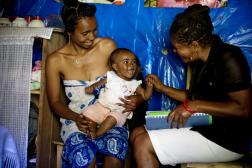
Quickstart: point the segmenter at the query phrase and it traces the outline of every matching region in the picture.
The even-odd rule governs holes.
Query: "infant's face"
[[[118,76],[122,78],[123,79],[127,80],[131,80],[135,75],[137,67],[137,63],[135,55],[133,53],[126,51],[122,51],[124,52],[120,52],[115,61],[115,62],[114,66],[117,68],[114,68]]]

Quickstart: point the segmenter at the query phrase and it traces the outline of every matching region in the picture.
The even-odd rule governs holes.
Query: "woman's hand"
[[[77,117],[76,117],[75,121],[77,126],[79,130],[85,133],[90,134],[90,131],[88,130],[92,129],[89,127],[92,127],[92,121],[85,117],[85,116],[81,114]]]
[[[170,122],[171,120],[171,128],[176,128],[183,127],[185,124],[187,120],[192,114],[193,113],[188,112],[183,105],[183,104],[178,106],[171,112],[170,112],[167,118],[167,122]]]
[[[156,91],[161,92],[162,92],[162,89],[164,85],[163,84],[160,80],[158,76],[153,74],[148,74],[146,77],[146,81],[147,81],[153,84],[154,87]]]
[[[148,79],[148,75],[145,79],[146,85],[146,87],[148,87],[152,88],[153,87],[153,83],[154,83],[153,79],[149,77]]]
[[[144,100],[143,100],[142,96],[138,95],[133,95],[131,96],[125,96],[124,98],[120,98],[120,100],[124,103],[118,103],[119,106],[121,106],[125,108],[123,112],[130,112],[136,109]]]

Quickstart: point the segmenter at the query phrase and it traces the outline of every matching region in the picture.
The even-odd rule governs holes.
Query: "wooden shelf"
[[[54,33],[55,32],[64,33],[64,30],[60,28],[53,28]]]
[[[31,94],[38,94],[39,95],[40,94],[40,90],[39,89],[37,90],[31,90]]]
[[[46,60],[47,56],[56,50],[60,48],[66,44],[66,40],[62,29],[55,28],[52,34],[51,39],[43,39],[42,56],[41,79],[40,84],[40,90],[36,91],[31,95],[34,97],[38,97],[39,94],[39,111],[38,126],[37,145],[38,143],[37,152],[37,163],[36,168],[55,168],[57,164],[57,158],[56,156],[57,152],[56,145],[52,142],[56,141],[60,141],[60,126],[59,117],[52,113],[48,103],[46,91],[45,65]]]

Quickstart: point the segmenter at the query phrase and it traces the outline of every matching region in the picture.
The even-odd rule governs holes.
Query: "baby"
[[[99,97],[96,103],[87,107],[82,113],[85,116],[92,120],[95,127],[90,128],[95,128],[98,124],[98,128],[95,130],[90,129],[90,136],[93,140],[97,137],[102,135],[113,127],[116,126],[122,126],[125,124],[126,120],[132,118],[132,112],[124,112],[124,108],[118,104],[122,103],[119,98],[136,94],[141,95],[144,100],[148,100],[152,94],[153,86],[150,82],[146,81],[146,89],[141,87],[142,81],[138,81],[134,79],[137,71],[139,69],[136,56],[129,50],[124,48],[118,48],[113,51],[110,57],[110,66],[112,70],[107,72],[107,77],[85,88],[85,93],[92,94],[98,87],[105,86],[105,88],[102,88],[100,92]]]

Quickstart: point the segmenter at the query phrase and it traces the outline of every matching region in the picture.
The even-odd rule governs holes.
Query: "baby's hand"
[[[163,84],[160,80],[158,76],[154,74],[148,74],[146,78],[147,79],[151,82],[149,83],[152,83],[154,88],[156,89],[154,90],[161,92],[164,85]]]
[[[85,93],[90,94],[94,93],[93,92],[93,87],[91,86],[89,86],[85,88]]]

